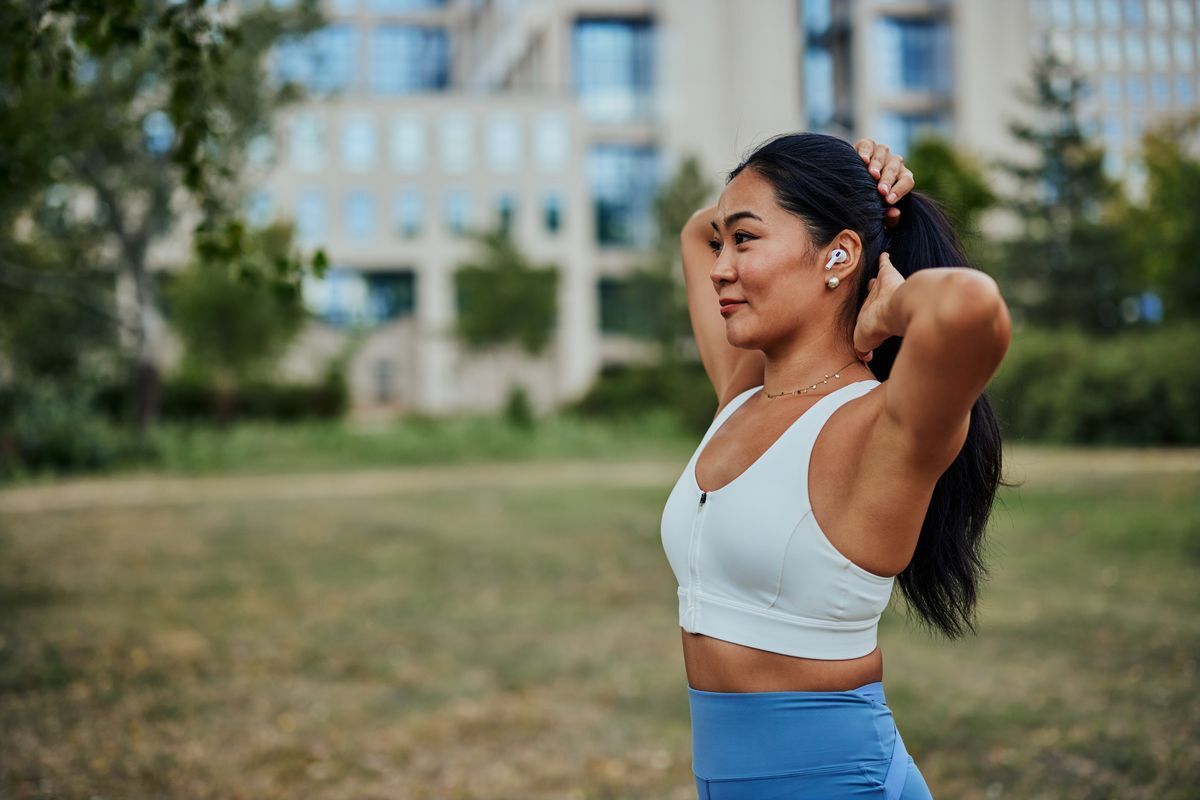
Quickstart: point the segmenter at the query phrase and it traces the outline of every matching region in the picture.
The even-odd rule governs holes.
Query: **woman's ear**
[[[840,249],[846,253],[846,257],[834,263],[832,271],[838,275],[839,280],[843,281],[862,266],[861,261],[863,253],[862,241],[856,232],[849,230],[842,230],[825,248],[825,260],[826,264],[835,249]]]

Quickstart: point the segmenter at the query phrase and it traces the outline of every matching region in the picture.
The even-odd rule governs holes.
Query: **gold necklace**
[[[787,392],[782,392],[774,394],[767,394],[764,387],[764,395],[768,398],[775,398],[787,394],[802,395],[814,390],[820,385],[827,383],[832,378],[840,378],[840,371],[857,362],[860,359],[856,359],[850,362],[831,375],[826,374],[824,379],[807,387]]]

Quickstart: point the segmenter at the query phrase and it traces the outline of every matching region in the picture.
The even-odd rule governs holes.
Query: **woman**
[[[930,200],[911,192],[912,174],[884,148],[864,139],[857,147],[819,134],[790,134],[767,141],[733,170],[716,206],[696,213],[681,235],[692,324],[700,354],[719,400],[717,414],[668,499],[662,517],[663,545],[679,584],[680,620],[692,718],[693,768],[701,800],[788,798],[930,798],[926,783],[906,750],[884,698],[877,624],[895,582],[922,623],[953,638],[971,630],[985,525],[1000,477],[1000,443],[996,420],[983,393],[1010,341],[1010,315],[993,279],[966,265],[952,228]]]

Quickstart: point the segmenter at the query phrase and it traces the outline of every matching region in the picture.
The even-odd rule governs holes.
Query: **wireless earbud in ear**
[[[831,252],[830,257],[825,266],[825,270],[830,270],[835,263],[841,263],[847,260],[847,254],[845,250],[840,248],[836,248]]]

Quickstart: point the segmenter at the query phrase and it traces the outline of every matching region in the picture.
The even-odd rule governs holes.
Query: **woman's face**
[[[842,297],[823,285],[826,277],[821,254],[801,220],[778,205],[771,184],[752,169],[745,169],[726,185],[716,206],[710,243],[715,257],[709,274],[719,297],[743,301],[723,311],[728,343],[741,348],[771,351],[808,331],[829,330],[836,312],[835,298]]]

